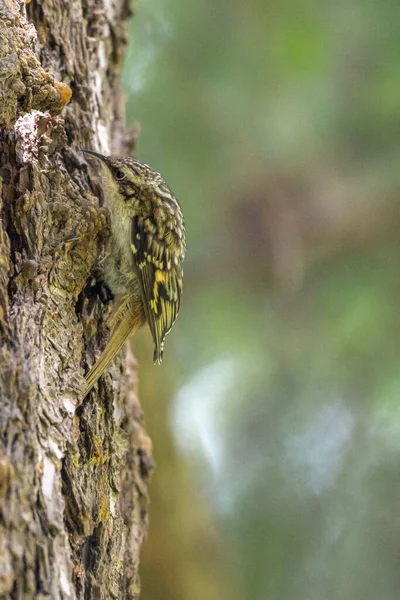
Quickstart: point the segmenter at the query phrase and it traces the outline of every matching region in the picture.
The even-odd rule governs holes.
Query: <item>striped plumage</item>
[[[181,209],[171,190],[158,173],[148,166],[130,157],[114,158],[87,151],[103,162],[103,184],[104,206],[109,210],[111,229],[111,249],[104,262],[104,281],[115,296],[116,306],[111,321],[112,333],[106,349],[86,377],[87,384],[86,395],[130,334],[147,322],[154,340],[154,362],[161,363],[163,356],[164,339],[174,323],[179,310],[183,279],[183,261],[186,249],[184,223]]]

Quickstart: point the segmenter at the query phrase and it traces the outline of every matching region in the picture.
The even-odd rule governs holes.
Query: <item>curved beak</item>
[[[107,157],[99,153],[89,150],[85,150],[87,149],[81,151],[88,154],[89,154],[99,159],[105,163],[107,164]]]

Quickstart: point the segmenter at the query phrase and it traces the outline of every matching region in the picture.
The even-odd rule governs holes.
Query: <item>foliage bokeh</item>
[[[129,121],[141,123],[136,156],[162,172],[180,200],[185,212],[188,244],[182,311],[166,343],[166,361],[159,369],[151,366],[151,342],[144,332],[134,343],[141,365],[141,395],[158,465],[153,482],[150,534],[143,560],[143,600],[180,599],[319,600],[398,598],[400,591],[398,560],[400,531],[396,514],[400,505],[399,310],[398,200],[400,188],[398,125],[400,118],[398,65],[400,4],[389,0],[295,1],[143,0],[137,1],[124,77]]]

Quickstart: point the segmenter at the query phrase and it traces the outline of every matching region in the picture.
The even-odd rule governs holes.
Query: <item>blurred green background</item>
[[[138,133],[137,156],[161,172],[181,202],[185,214],[188,245],[182,310],[167,343],[164,365],[153,368],[151,341],[147,331],[133,341],[140,362],[141,398],[157,464],[151,487],[150,532],[142,553],[143,600],[396,600],[400,597],[400,256],[399,251],[400,193],[400,2],[392,0],[280,0],[137,0],[123,80],[127,98],[128,121]]]

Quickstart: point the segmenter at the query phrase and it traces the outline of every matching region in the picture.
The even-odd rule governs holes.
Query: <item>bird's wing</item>
[[[179,256],[174,256],[171,245],[165,242],[173,238],[173,231],[166,231],[163,239],[157,238],[155,225],[150,219],[135,215],[131,222],[131,245],[134,261],[135,271],[140,285],[146,316],[152,335],[154,343],[154,362],[161,363],[163,356],[163,345],[165,337],[171,328],[179,311],[182,288],[182,261]]]

